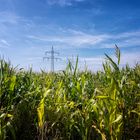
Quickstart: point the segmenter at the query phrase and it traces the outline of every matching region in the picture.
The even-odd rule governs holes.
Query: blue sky
[[[66,66],[67,59],[74,61],[76,56],[79,56],[79,65],[80,69],[85,69],[85,63],[90,70],[95,70],[102,69],[101,65],[104,60],[104,53],[107,53],[114,57],[114,44],[117,44],[120,48],[122,52],[121,61],[121,65],[125,65],[127,63],[132,66],[133,66],[140,61],[140,1],[138,0],[0,0],[0,55],[5,57],[5,59],[9,59],[14,66],[18,65],[23,68],[28,69],[31,65],[33,69],[38,71],[41,68],[50,71],[50,61],[43,61],[42,57],[44,56],[45,51],[50,51],[52,44],[55,50],[59,52],[60,54],[61,61],[55,62],[55,70],[63,70]]]

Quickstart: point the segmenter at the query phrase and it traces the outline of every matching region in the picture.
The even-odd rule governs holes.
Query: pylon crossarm
[[[56,52],[54,51],[55,54],[59,55],[59,52]]]
[[[46,55],[51,53],[51,51],[46,51],[45,54]]]
[[[56,57],[53,59],[57,60],[61,60],[61,58],[56,58]]]
[[[52,58],[49,57],[43,57],[43,62],[45,59],[49,59],[48,60]]]

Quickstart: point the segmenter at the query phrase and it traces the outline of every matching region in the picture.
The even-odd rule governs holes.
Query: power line
[[[59,53],[54,51],[53,47],[52,45],[51,51],[46,51],[45,54],[46,56],[44,58],[43,56],[43,60],[47,59],[50,60],[51,60],[51,72],[54,72],[54,60],[56,60],[56,61],[61,59],[56,57],[55,58],[55,54],[59,55]],[[51,55],[49,56],[47,56],[49,54]]]

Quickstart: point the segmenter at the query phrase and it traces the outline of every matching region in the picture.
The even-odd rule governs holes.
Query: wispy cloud
[[[49,35],[51,36],[39,36],[31,35],[27,36],[28,38],[33,39],[34,39],[47,42],[55,42],[69,45],[70,46],[75,46],[79,47],[80,46],[82,47],[84,45],[93,45],[103,42],[101,41],[105,41],[108,37],[108,35],[104,34],[98,35],[94,35],[75,30],[68,29],[62,32],[65,34],[61,34],[57,36]]]
[[[5,11],[4,12],[0,12],[0,23],[5,23],[3,24],[8,23],[13,24],[17,24],[17,22],[19,18],[16,14],[11,12]]]
[[[63,36],[62,37],[60,36],[61,37],[57,36],[43,36],[45,37],[37,36],[27,36],[32,39],[37,39],[41,41],[52,42],[54,43],[55,42],[69,45],[70,46],[77,46],[77,47],[85,45],[94,45],[103,41],[103,39],[104,41],[106,37],[105,35],[101,35],[95,36],[86,34],[84,35],[76,35],[67,37]]]
[[[53,5],[56,4],[62,6],[71,6],[72,4],[70,0],[47,0],[47,2],[49,5]]]
[[[10,46],[10,44],[8,43],[9,42],[4,39],[0,39],[0,47],[2,48],[6,48]]]
[[[115,45],[113,44],[116,44],[121,48],[134,47],[139,46],[140,48],[140,38],[139,40],[140,36],[140,32],[139,30],[137,31],[124,32],[117,34],[108,34],[108,38],[98,46],[101,48],[111,48]]]
[[[126,38],[135,37],[140,37],[140,30],[136,30],[138,31],[133,31],[121,33],[113,37],[116,38],[120,38],[118,39],[122,38]]]
[[[86,47],[90,46],[95,47],[98,45],[99,48],[111,48],[115,45],[113,44],[118,44],[120,48],[121,47],[127,47],[140,46],[140,32],[138,31],[129,32],[125,32],[117,34],[94,34],[94,35],[80,31],[69,29],[67,29],[63,31],[63,33],[56,36],[57,35],[28,35],[28,39],[39,40],[44,42],[57,43],[61,44],[65,44],[69,46],[82,47]]]
[[[9,46],[10,45],[6,40],[2,39],[0,41],[3,45]]]
[[[56,4],[63,7],[64,6],[73,6],[71,5],[75,2],[82,2],[86,0],[46,0],[46,2],[50,5],[56,5]]]

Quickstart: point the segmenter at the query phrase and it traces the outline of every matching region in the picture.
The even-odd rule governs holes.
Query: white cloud
[[[50,5],[52,5],[56,4],[62,6],[71,6],[72,5],[71,0],[47,0],[47,3]]]
[[[41,41],[50,42],[55,42],[69,45],[70,46],[77,46],[77,47],[85,45],[93,45],[103,42],[101,41],[105,41],[108,37],[109,36],[104,34],[100,35],[93,35],[84,33],[79,31],[69,30],[67,31],[67,35],[63,34],[65,35],[53,36],[39,36],[29,35],[28,38],[32,39],[36,39]]]
[[[15,14],[11,12],[5,11],[4,12],[0,12],[0,23],[4,23],[17,24],[17,23],[19,19],[19,17]]]
[[[116,44],[121,48],[124,47],[131,47],[140,46],[140,31],[128,32],[121,33],[117,34],[91,34],[76,30],[70,29],[61,29],[62,31],[57,34],[59,35],[27,35],[28,39],[39,40],[43,42],[46,42],[70,46],[79,47],[77,48],[83,47],[81,48],[85,47],[85,48],[89,46],[96,47],[97,47],[98,44],[98,48],[113,48],[115,43]]]
[[[6,48],[10,46],[10,45],[5,39],[1,39],[0,42],[0,47],[2,48]]]
[[[8,46],[10,45],[6,40],[2,39],[1,38],[0,42],[5,45]]]
[[[82,2],[86,0],[84,0],[74,0],[77,2]]]
[[[140,37],[140,30],[136,31],[133,31],[121,33],[113,37],[116,39],[125,38],[136,37]]]
[[[62,6],[62,7],[65,6],[73,6],[71,5],[75,2],[82,2],[86,0],[46,0],[46,2],[50,5],[57,5],[55,4]]]

